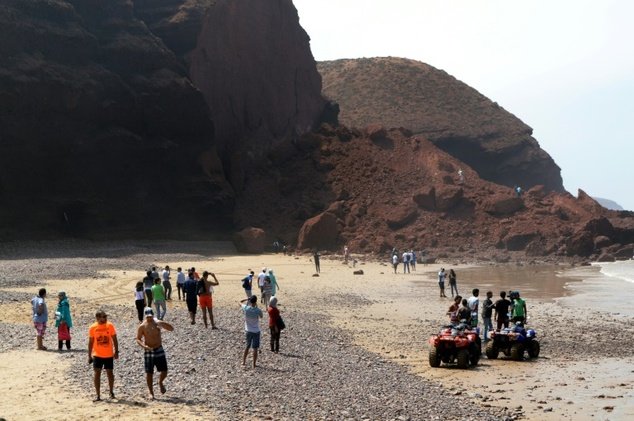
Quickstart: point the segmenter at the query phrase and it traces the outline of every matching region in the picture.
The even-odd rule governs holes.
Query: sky
[[[626,0],[372,0],[293,0],[302,26],[311,38],[311,50],[317,61],[351,58],[392,56],[417,60],[443,70],[477,90],[509,111],[533,128],[533,136],[561,169],[565,188],[574,196],[579,188],[592,196],[613,200],[626,209],[634,211],[634,196],[627,186],[627,180],[634,180],[634,23],[634,1]]]

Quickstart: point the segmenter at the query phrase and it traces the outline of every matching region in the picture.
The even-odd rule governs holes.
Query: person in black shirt
[[[494,305],[495,315],[495,319],[497,323],[497,330],[500,330],[504,325],[505,329],[509,324],[509,319],[508,314],[511,303],[506,297],[506,292],[501,290],[500,295],[500,299],[496,301]]]
[[[484,330],[484,342],[487,342],[489,340],[488,336],[488,332],[493,330],[492,320],[491,319],[492,317],[493,303],[491,299],[493,295],[492,291],[488,291],[486,294],[486,298],[482,304],[482,312],[481,312],[483,320]]]

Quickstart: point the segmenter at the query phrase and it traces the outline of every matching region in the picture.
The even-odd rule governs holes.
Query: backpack
[[[281,316],[282,315],[278,315],[277,321],[276,324],[278,328],[280,331],[284,329],[286,327],[284,322]]]
[[[250,285],[250,280],[249,275],[242,280],[242,287],[246,289],[249,289]]]

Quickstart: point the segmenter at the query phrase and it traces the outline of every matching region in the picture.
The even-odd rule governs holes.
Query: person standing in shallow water
[[[149,392],[149,399],[153,401],[154,397],[153,378],[154,366],[159,373],[159,387],[161,394],[165,394],[166,390],[164,383],[168,373],[167,362],[165,352],[162,346],[161,329],[169,331],[173,331],[173,326],[165,321],[155,319],[152,308],[149,307],[144,310],[145,318],[144,322],[138,327],[136,341],[139,346],[144,349],[144,366],[146,374],[146,380]]]
[[[45,299],[47,293],[45,288],[41,288],[38,292],[38,296],[34,297],[31,301],[33,314],[32,319],[37,333],[36,338],[36,350],[48,350],[43,344],[43,340],[45,333],[48,320],[48,311]]]
[[[68,299],[64,291],[59,291],[58,296],[59,301],[56,312],[56,320],[55,325],[58,329],[58,350],[62,351],[64,341],[68,351],[71,349],[71,338],[70,329],[73,325]]]

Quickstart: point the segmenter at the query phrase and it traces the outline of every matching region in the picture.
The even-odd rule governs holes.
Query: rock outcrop
[[[544,185],[548,191],[564,192],[559,168],[532,136],[532,129],[510,113],[475,90],[444,72],[426,64],[411,60],[390,57],[384,58],[351,59],[319,62],[318,67],[323,79],[324,95],[340,104],[340,122],[348,126],[363,127],[372,124],[379,124],[394,128],[403,127],[432,141],[439,147],[477,171],[481,178],[508,186],[519,185],[526,189],[536,185]]]

